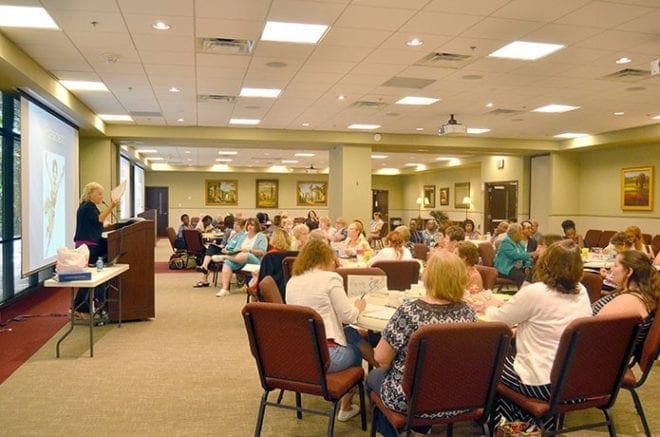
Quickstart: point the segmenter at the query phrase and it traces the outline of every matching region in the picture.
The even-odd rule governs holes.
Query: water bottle
[[[102,258],[103,257],[98,257],[97,261],[96,262],[96,268],[98,272],[102,271],[104,268],[104,262]]]

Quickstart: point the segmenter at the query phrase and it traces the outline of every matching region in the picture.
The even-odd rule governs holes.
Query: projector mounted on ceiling
[[[306,167],[305,172],[309,174],[314,174],[318,173],[318,169],[315,168],[313,164],[312,164],[307,168]]]
[[[451,114],[449,119],[447,123],[439,128],[438,134],[444,136],[461,136],[467,134],[467,128],[463,125],[457,122],[454,117],[454,114]]]

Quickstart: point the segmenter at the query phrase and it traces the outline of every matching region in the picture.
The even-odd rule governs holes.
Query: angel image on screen
[[[55,153],[45,152],[44,157],[44,164],[45,168],[43,182],[44,210],[45,214],[44,231],[44,257],[55,255],[57,248],[65,245],[64,226],[64,201],[63,197],[64,163],[64,157]]]

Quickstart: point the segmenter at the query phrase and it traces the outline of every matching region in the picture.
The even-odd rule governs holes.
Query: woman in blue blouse
[[[497,269],[500,276],[510,279],[520,288],[524,281],[529,279],[532,265],[530,253],[528,253],[523,242],[523,234],[521,225],[517,223],[512,223],[507,230],[507,235],[502,241],[497,251],[494,261],[494,267]]]

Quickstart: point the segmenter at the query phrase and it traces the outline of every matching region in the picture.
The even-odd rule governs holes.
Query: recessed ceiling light
[[[185,153],[187,154],[191,154],[191,151],[186,150]]]
[[[451,161],[457,158],[449,157],[438,157],[437,159],[436,157],[436,161]]]
[[[280,89],[256,88],[242,88],[240,94],[241,97],[254,97],[273,98],[277,98],[280,94],[282,90]]]
[[[395,175],[400,174],[400,170],[396,168],[383,168],[376,171],[377,174],[386,175]]]
[[[187,161],[192,161],[192,158],[188,158]]]
[[[152,28],[156,29],[157,30],[167,30],[171,29],[171,26],[165,22],[161,20],[158,20],[152,24]]]
[[[261,40],[265,41],[288,42],[295,43],[316,44],[323,36],[328,29],[328,25],[314,24],[293,23],[268,21],[261,36]]]
[[[234,156],[232,155],[236,155],[239,153],[236,151],[218,151],[218,155],[229,155]]]
[[[418,163],[405,163],[404,166],[409,167],[416,167],[421,166],[424,164]]]
[[[566,132],[556,135],[554,135],[555,138],[570,139],[587,136],[590,134],[582,133]]]
[[[490,129],[486,128],[467,128],[467,133],[470,134],[480,134],[488,132],[490,132]]]
[[[286,164],[295,164],[300,162],[297,160],[281,160],[281,163]]]
[[[308,153],[300,152],[302,153],[297,153],[293,156],[300,157],[313,157],[316,155],[313,153]]]
[[[416,131],[422,131],[425,129],[422,127],[418,127],[417,126]]]
[[[174,86],[173,86],[169,88],[169,92],[174,93],[179,93],[181,90],[178,88]]]
[[[180,123],[186,121],[182,118],[178,118],[177,121],[178,122]]]
[[[352,124],[347,127],[350,129],[355,129],[370,130],[377,129],[381,127],[381,125],[373,124]]]
[[[157,153],[157,150],[155,149],[136,149],[136,152],[143,154],[146,154]]]
[[[133,120],[130,115],[125,115],[105,114],[98,114],[99,118],[103,119],[102,120],[111,122],[114,121],[133,121]]]
[[[384,159],[388,158],[388,155],[376,154],[372,154],[371,157],[373,159]]]
[[[59,29],[53,20],[45,9],[40,7],[32,7],[16,6],[2,5],[0,8],[0,27],[13,27],[32,28],[55,29]]]
[[[491,57],[526,60],[535,60],[541,58],[565,47],[564,45],[558,44],[541,43],[520,41],[515,41],[487,55]]]
[[[495,105],[491,102],[490,102],[485,105],[485,106],[489,108],[491,108]]]
[[[581,108],[578,106],[574,106],[559,104],[548,104],[550,105],[543,106],[532,110],[533,112],[556,113],[560,113],[575,110]]]
[[[232,159],[230,158],[216,158],[215,161],[218,162],[232,162]]]
[[[612,113],[616,116],[621,116],[625,114],[624,112],[620,111],[618,112],[617,112]]]
[[[150,161],[161,161],[165,159],[162,157],[146,157],[148,158],[144,158]]]
[[[309,127],[310,125],[310,123],[306,122],[305,122],[300,125],[303,127]]]
[[[343,100],[347,97],[344,95],[338,95],[337,99],[339,100]]]
[[[435,98],[425,97],[407,96],[397,101],[396,104],[407,105],[430,105],[436,103],[441,99]]]
[[[618,64],[626,64],[631,62],[633,61],[629,58],[625,57],[622,57],[614,61]]]
[[[660,120],[660,115],[657,115],[655,116],[651,118],[655,120]]]
[[[63,86],[69,90],[74,91],[103,91],[107,92],[109,91],[105,84],[101,82],[93,81],[87,81],[65,80],[60,80],[60,82]]]
[[[231,118],[229,122],[229,124],[242,125],[257,125],[261,122],[260,121],[259,119],[249,119]]]
[[[414,38],[406,42],[407,45],[413,47],[417,47],[423,45],[423,41],[417,38]]]

